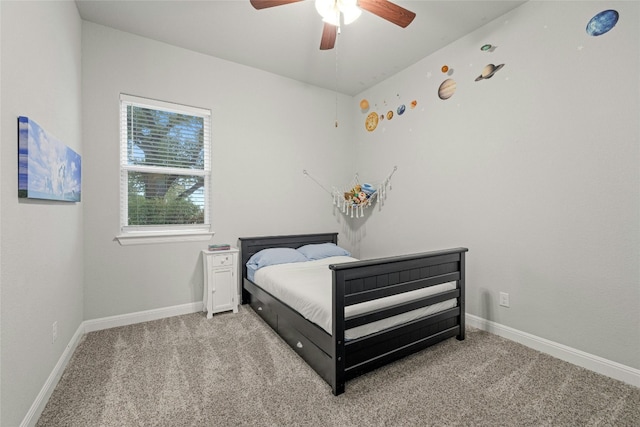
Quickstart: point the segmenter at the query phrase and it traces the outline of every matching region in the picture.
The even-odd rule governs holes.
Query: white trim
[[[210,240],[215,233],[214,232],[194,231],[184,231],[180,232],[176,231],[159,232],[155,231],[153,232],[132,232],[118,235],[114,238],[121,246],[148,244],[154,244],[180,242],[205,241]]]
[[[84,327],[85,333],[117,327],[129,325],[166,318],[175,316],[200,312],[203,310],[203,303],[200,301],[180,305],[162,308],[143,311],[120,315],[111,316],[103,318],[88,320],[84,322]]]
[[[83,321],[80,325],[62,354],[58,362],[47,379],[20,425],[20,427],[30,427],[35,426],[57,384],[61,377],[69,361],[85,332]]]
[[[212,169],[211,157],[212,135],[211,131],[212,121],[212,110],[124,94],[120,93],[120,194],[120,223],[122,228],[129,226],[129,172],[137,172],[156,173],[168,175],[173,174],[192,176],[200,176],[204,178],[203,195],[204,224],[210,224],[211,213]],[[138,165],[130,164],[128,140],[128,124],[129,118],[127,112],[129,106],[168,111],[172,113],[183,114],[201,118],[203,122],[203,165],[197,169],[186,167],[165,167],[159,164],[151,165]],[[172,238],[159,243],[185,241],[185,239]],[[152,243],[151,241],[137,241],[129,244],[139,244]],[[171,153],[160,150],[164,154],[171,157]],[[126,244],[119,239],[123,236],[115,237],[122,244]],[[192,240],[207,240],[201,238]]]
[[[183,114],[187,112],[194,115],[211,116],[212,112],[208,109],[181,104],[163,101],[126,94],[120,93],[120,101],[129,105],[142,106],[146,108],[163,110],[176,113]]]
[[[467,313],[465,318],[468,325],[497,335],[550,355],[565,361],[601,374],[624,382],[640,388],[640,369],[634,368],[576,349],[524,332],[520,331],[504,325],[473,315]]]

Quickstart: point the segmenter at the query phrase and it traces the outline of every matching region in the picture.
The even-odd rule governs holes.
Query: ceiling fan
[[[336,38],[340,24],[340,16],[342,15],[344,24],[349,24],[359,17],[363,9],[399,26],[405,28],[412,22],[417,14],[401,7],[387,0],[315,0],[316,9],[323,18],[324,24],[320,46],[320,50],[325,50],[332,49],[335,45]],[[304,0],[249,0],[253,7],[258,10],[298,2]]]

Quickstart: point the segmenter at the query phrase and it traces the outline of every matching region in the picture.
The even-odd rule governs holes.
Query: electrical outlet
[[[504,292],[500,292],[500,296],[499,303],[500,306],[509,307],[510,305],[509,298],[509,294]]]
[[[56,320],[52,325],[52,343],[55,343],[56,339],[57,341],[58,333],[58,325]]]

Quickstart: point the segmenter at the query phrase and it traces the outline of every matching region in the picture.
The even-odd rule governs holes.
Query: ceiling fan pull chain
[[[335,110],[336,108],[335,117],[335,126],[337,129],[338,125],[338,48],[336,47],[334,48],[335,52]],[[339,35],[339,27],[340,29],[339,25],[337,31]]]

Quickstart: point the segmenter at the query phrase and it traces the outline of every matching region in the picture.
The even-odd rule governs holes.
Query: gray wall
[[[1,332],[2,348],[0,422],[1,426],[16,426],[20,424],[83,319],[83,203],[64,203],[18,200],[17,195],[17,116],[24,115],[36,120],[43,128],[84,157],[81,133],[81,21],[74,2],[16,2],[2,1],[1,6],[1,135],[1,242]],[[52,344],[52,323],[58,321],[58,340]]]
[[[358,225],[363,257],[460,246],[468,246],[467,312],[492,321],[632,367],[640,369],[640,313],[639,146],[640,4],[636,2],[529,2],[354,98],[353,107],[358,121],[365,122],[357,103],[364,97],[384,111],[417,98],[418,106],[368,134],[358,122],[357,148],[361,175],[379,176],[395,163],[399,166],[385,206]],[[597,12],[612,8],[620,12],[618,25],[600,37],[586,35],[586,24]],[[438,86],[449,76],[458,82],[455,94],[447,100],[437,98]],[[490,79],[475,81],[487,63],[506,65]],[[498,296],[500,291],[510,293],[510,309],[498,306]],[[498,47],[492,52],[482,52],[479,48],[486,42]],[[445,63],[454,70],[451,76],[444,75],[440,69]]]
[[[83,135],[85,142],[84,197],[85,211],[85,320],[201,301],[203,276],[200,252],[208,242],[123,246],[112,240],[119,232],[119,205],[118,96],[123,93],[211,109],[213,142],[213,219],[215,235],[211,242],[236,244],[238,237],[245,236],[332,231],[341,231],[345,223],[342,217],[332,213],[331,197],[302,172],[306,169],[327,186],[347,180],[352,147],[350,119],[345,115],[340,118],[346,125],[334,126],[336,95],[332,92],[313,87],[285,78],[90,23],[83,22]],[[350,111],[350,97],[339,95],[339,112]]]
[[[354,98],[339,96],[340,127],[334,128],[335,98],[333,93],[270,74],[80,21],[73,2],[0,2],[1,77],[0,224],[1,346],[2,373],[0,425],[19,425],[83,319],[87,320],[198,301],[203,291],[200,252],[207,242],[122,247],[112,240],[118,233],[118,96],[120,92],[209,108],[213,111],[214,211],[215,242],[235,243],[240,236],[339,230],[343,244],[364,258],[456,246],[469,246],[467,312],[637,369],[640,350],[639,204],[639,6],[637,2],[530,2]],[[74,205],[17,201],[16,116],[29,115],[83,156],[83,202]],[[362,180],[383,180],[395,165],[399,166],[385,205],[370,211],[366,220],[346,220],[332,209],[330,197],[301,171],[306,169],[326,187],[347,185],[357,170]],[[363,97],[382,112],[416,99],[418,107],[381,124],[374,133],[366,133],[358,103]],[[621,22],[609,33],[593,39],[583,31],[592,15],[609,7],[621,11]],[[452,98],[444,102],[436,97],[443,63],[453,68],[458,87]],[[475,82],[484,64],[506,63],[492,79]],[[511,308],[497,306],[497,293],[510,292]],[[51,345],[51,324],[58,320],[59,340]],[[499,46],[492,54],[478,50],[484,42]]]

